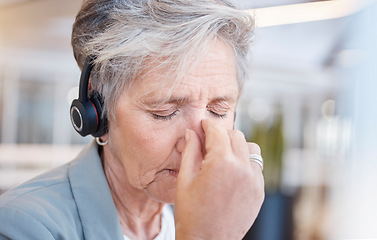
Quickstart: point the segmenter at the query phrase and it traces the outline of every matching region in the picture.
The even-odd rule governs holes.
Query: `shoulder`
[[[22,206],[25,208],[32,210],[42,201],[45,203],[49,202],[60,203],[55,200],[60,200],[64,196],[69,196],[71,191],[70,190],[69,183],[67,175],[68,168],[70,163],[69,163],[58,168],[52,170],[28,181],[3,194],[0,198],[0,208],[7,206]]]
[[[0,236],[4,235],[12,239],[33,239],[34,235],[37,239],[53,239],[63,231],[76,230],[82,226],[76,222],[79,219],[68,178],[68,171],[70,163],[50,171],[31,180],[3,194],[0,198],[0,231]],[[19,230],[22,225],[22,231]]]
[[[55,239],[53,235],[45,225],[40,221],[36,218],[30,214],[22,210],[11,206],[0,207],[0,222],[2,223],[0,226],[0,239],[51,239]],[[21,231],[20,226],[23,226]]]
[[[29,181],[4,194],[0,198],[0,240],[4,238],[17,239],[84,239],[84,235],[86,239],[121,239],[122,233],[117,213],[106,178],[103,171],[101,160],[98,154],[98,149],[94,142],[86,147],[72,162],[55,169]]]

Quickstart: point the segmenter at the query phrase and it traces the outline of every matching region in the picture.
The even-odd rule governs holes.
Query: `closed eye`
[[[209,111],[214,117],[222,119],[227,117],[227,113],[221,114],[211,111]]]
[[[180,110],[176,110],[170,114],[156,113],[151,113],[152,117],[157,120],[171,120],[179,111]]]

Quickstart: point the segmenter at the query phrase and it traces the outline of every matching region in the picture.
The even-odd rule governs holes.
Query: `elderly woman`
[[[256,218],[264,198],[263,179],[260,162],[260,148],[255,144],[247,143],[242,133],[233,129],[235,111],[246,70],[246,55],[254,22],[250,17],[224,0],[86,0],[79,12],[73,27],[72,42],[75,57],[82,71],[80,86],[80,97],[72,103],[71,111],[73,126],[82,135],[91,134],[97,138],[73,161],[38,177],[4,194],[0,201],[0,239],[228,239],[242,239]],[[255,160],[250,162],[250,153]]]

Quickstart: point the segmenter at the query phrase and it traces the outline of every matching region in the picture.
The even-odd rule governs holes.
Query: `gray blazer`
[[[0,198],[0,239],[33,240],[61,239],[74,240],[78,239],[123,240],[123,235],[115,206],[103,170],[96,143],[92,141],[78,156],[75,160],[31,180],[3,194]]]

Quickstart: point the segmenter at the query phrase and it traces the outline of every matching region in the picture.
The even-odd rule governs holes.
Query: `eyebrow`
[[[222,97],[219,97],[211,100],[211,102],[226,102],[233,103],[237,102],[237,98],[229,97],[230,96],[226,96]]]
[[[148,97],[146,97],[139,100],[139,102],[143,105],[145,105],[151,107],[157,107],[164,104],[175,104],[179,105],[183,103],[188,101],[188,97],[173,98],[169,98],[169,97],[159,99],[151,101],[148,100]]]
[[[189,98],[187,97],[161,97],[163,98],[152,101],[146,101],[147,103],[156,104],[161,104],[178,103],[183,103],[189,101]]]

